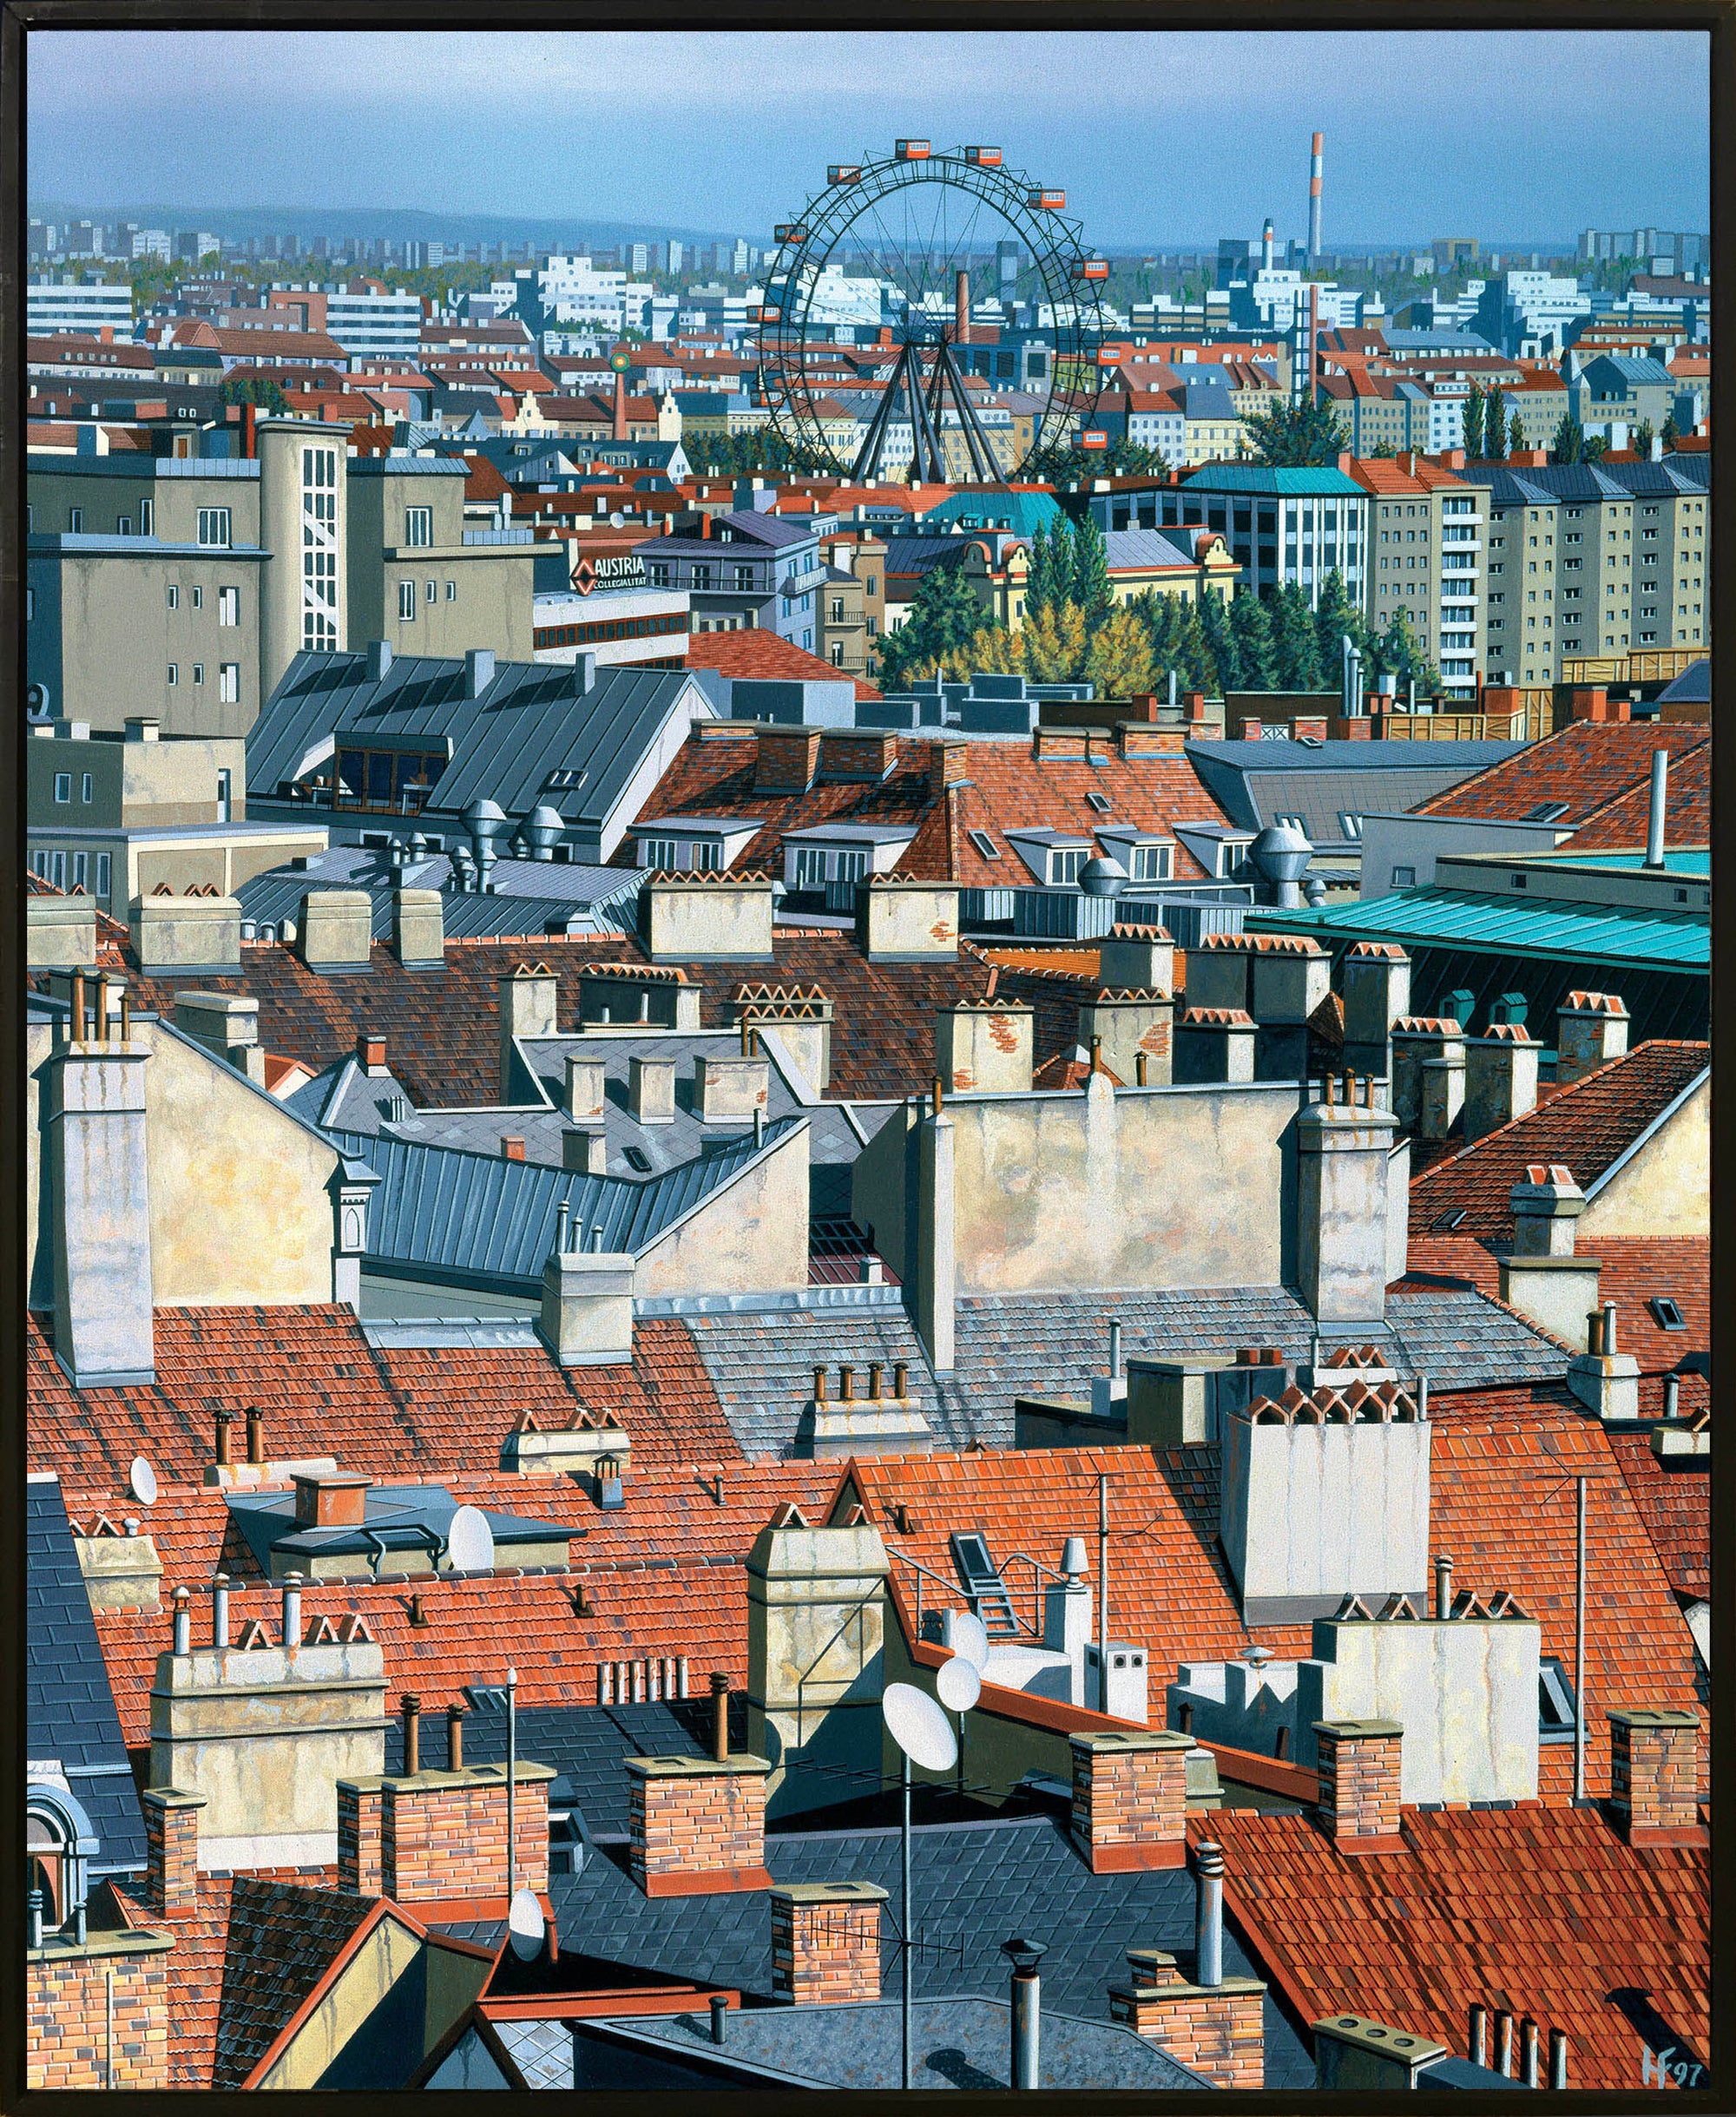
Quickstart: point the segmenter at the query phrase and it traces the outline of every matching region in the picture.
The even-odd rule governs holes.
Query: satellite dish
[[[542,1953],[546,1937],[546,1921],[539,1901],[532,1890],[522,1888],[515,1892],[511,1899],[509,1914],[509,1937],[513,1952],[519,1960],[529,1962]]]
[[[883,1718],[894,1742],[911,1762],[930,1772],[939,1773],[950,1771],[957,1760],[957,1746],[955,1734],[942,1708],[925,1693],[909,1685],[896,1683],[887,1686],[883,1697]]]
[[[485,1515],[474,1506],[465,1505],[458,1507],[451,1519],[447,1536],[446,1555],[451,1570],[462,1573],[491,1573],[495,1563],[495,1545],[492,1533]]]
[[[155,1504],[159,1494],[159,1483],[155,1469],[148,1459],[141,1456],[133,1458],[128,1475],[128,1488],[134,1497],[145,1506]]]
[[[986,1666],[990,1650],[989,1636],[983,1621],[972,1613],[956,1611],[950,1613],[950,1645],[955,1654],[971,1663],[980,1673]]]
[[[936,1690],[941,1704],[952,1713],[961,1714],[972,1709],[979,1700],[982,1686],[981,1673],[974,1664],[961,1654],[956,1653],[937,1671]]]

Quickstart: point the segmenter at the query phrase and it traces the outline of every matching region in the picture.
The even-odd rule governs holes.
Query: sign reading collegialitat
[[[635,554],[595,557],[582,556],[572,570],[572,585],[580,595],[588,595],[595,588],[642,588],[648,584],[644,562]]]

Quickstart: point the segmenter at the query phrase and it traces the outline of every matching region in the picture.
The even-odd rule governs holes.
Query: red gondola
[[[1026,205],[1034,209],[1055,211],[1064,210],[1066,204],[1065,190],[1034,188],[1026,192]]]
[[[928,159],[930,155],[930,143],[924,140],[900,140],[895,142],[895,159],[905,161]]]

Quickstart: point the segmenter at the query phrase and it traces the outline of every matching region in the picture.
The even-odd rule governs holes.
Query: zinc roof
[[[1535,898],[1518,904],[1489,892],[1445,889],[1430,884],[1371,901],[1357,901],[1314,911],[1250,912],[1249,926],[1312,933],[1324,939],[1391,939],[1409,947],[1439,946],[1608,964],[1633,964],[1695,976],[1709,972],[1711,931],[1706,917]]]

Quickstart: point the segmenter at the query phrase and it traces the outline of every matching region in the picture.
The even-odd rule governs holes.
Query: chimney
[[[500,1100],[506,1106],[529,1100],[523,1061],[514,1049],[516,1039],[549,1037],[557,1034],[558,979],[545,963],[518,964],[510,975],[498,980],[500,1059]]]
[[[1308,261],[1311,267],[1317,263],[1321,253],[1321,223],[1323,182],[1323,134],[1317,130],[1312,136],[1309,182]]]
[[[773,1767],[766,1758],[740,1752],[722,1762],[714,1758],[630,1756],[624,1760],[628,1778],[629,1873],[647,1898],[758,1892],[773,1886],[765,1864],[765,1821],[767,1778]]]
[[[614,382],[611,435],[615,442],[626,442],[629,437],[628,404],[627,374],[624,365],[615,368]]]
[[[1585,1197],[1565,1165],[1530,1165],[1509,1192],[1515,1233],[1510,1253],[1500,1259],[1500,1298],[1565,1342],[1585,1349],[1588,1345],[1587,1316],[1597,1301],[1601,1268],[1596,1259],[1575,1255],[1575,1221],[1585,1207]]]
[[[385,1039],[368,1032],[361,1032],[357,1036],[355,1057],[368,1078],[389,1078]]]
[[[1358,1378],[1341,1390],[1322,1382],[1311,1395],[1292,1385],[1276,1399],[1260,1396],[1240,1406],[1220,1398],[1222,1465],[1220,1505],[1220,1542],[1240,1593],[1245,1624],[1331,1618],[1347,1595],[1424,1594],[1429,1575],[1430,1428],[1416,1398],[1391,1380],[1371,1387]]]
[[[526,1143],[523,1135],[503,1135],[500,1140],[500,1155],[503,1160],[523,1163],[526,1160]]]
[[[1628,1011],[1619,996],[1575,990],[1569,992],[1557,1011],[1557,1086],[1565,1086],[1627,1053],[1630,1029]]]
[[[1174,993],[1174,943],[1167,930],[1160,926],[1136,926],[1116,924],[1099,945],[1099,974],[1104,987]]]
[[[1707,1840],[1699,1816],[1699,1718],[1693,1713],[1670,1709],[1632,1708],[1611,1711],[1611,1810],[1631,1845],[1703,1845]]]
[[[1240,1007],[1187,1006],[1174,1026],[1174,1079],[1179,1085],[1250,1083],[1254,1078],[1256,1026],[1252,1016]]]
[[[1444,2084],[1429,2078],[1430,2070],[1450,2055],[1446,2048],[1427,2038],[1364,2017],[1343,2014],[1312,2022],[1317,2088],[1338,2091],[1362,2090],[1406,2091]]]
[[[384,680],[392,664],[392,648],[385,639],[368,642],[365,651],[365,680],[372,684],[378,684]]]
[[[602,1057],[582,1050],[568,1052],[564,1056],[562,1108],[576,1122],[585,1123],[603,1118],[607,1108],[605,1062]]]
[[[1170,1951],[1137,1947],[1128,1951],[1128,1982],[1110,1986],[1110,2019],[1154,2043],[1219,2088],[1259,2090],[1264,2086],[1264,1983],[1255,1979],[1223,1976],[1221,1895],[1224,1864],[1222,1849],[1207,1838],[1195,1845],[1196,1920],[1191,1982]]]
[[[678,1062],[675,1057],[633,1055],[628,1062],[628,1108],[640,1125],[661,1125],[673,1122],[676,1115],[675,1082]]]
[[[444,968],[444,905],[441,892],[435,889],[406,888],[399,886],[393,890],[392,948],[404,968]]]
[[[1174,1003],[1167,993],[1154,989],[1103,988],[1077,1009],[1077,1041],[1088,1049],[1097,1049],[1101,1062],[1123,1085],[1167,1086],[1172,1079]]]
[[[1529,1165],[1522,1180],[1513,1186],[1509,1195],[1514,1220],[1513,1253],[1526,1258],[1572,1258],[1575,1246],[1575,1223],[1586,1206],[1584,1195],[1567,1167],[1561,1165]]]
[[[305,892],[300,902],[299,925],[299,953],[310,970],[324,973],[366,970],[371,965],[372,900],[366,891],[321,890]]]
[[[112,1035],[104,981],[98,985],[95,1022],[87,1016],[84,977],[76,970],[71,980],[72,1009],[49,1061],[44,1126],[49,1151],[43,1158],[51,1197],[55,1356],[76,1387],[122,1386],[155,1382],[154,1309],[145,1069],[151,1047],[138,1039],[125,1012]]]
[[[856,940],[870,962],[912,962],[956,960],[958,952],[959,888],[955,884],[892,875],[873,878],[858,887],[856,900]]]
[[[772,881],[762,874],[731,873],[690,878],[648,880],[640,890],[640,936],[654,963],[719,961],[768,961],[773,957],[773,897]]]
[[[1162,1732],[1069,1736],[1072,1764],[1071,1835],[1094,1874],[1180,1868],[1186,1862],[1186,1759],[1194,1744],[1190,1735]]]
[[[562,1128],[562,1167],[565,1172],[597,1175],[607,1174],[607,1136],[601,1124],[591,1123]]]
[[[935,1068],[950,1093],[1029,1093],[1032,1081],[1034,1009],[1027,1003],[997,1000],[963,1001],[936,1014],[934,1032]]]
[[[1395,1023],[1408,1016],[1410,996],[1410,961],[1404,950],[1395,943],[1364,941],[1353,944],[1344,958],[1342,996],[1345,1029],[1344,1063],[1352,1069],[1392,1082],[1392,1031]]]
[[[582,1247],[583,1230],[575,1227],[573,1248],[551,1252],[543,1266],[540,1333],[561,1367],[628,1364],[633,1355],[634,1280],[635,1259],[631,1252],[602,1252]]]
[[[875,2004],[881,1997],[880,1936],[881,1908],[888,1892],[871,1883],[852,1881],[841,1883],[781,1884],[770,1891],[773,1995],[793,2004]]]
[[[1328,1075],[1321,1100],[1305,1106],[1295,1121],[1298,1159],[1296,1267],[1300,1292],[1322,1325],[1338,1329],[1383,1325],[1389,1259],[1388,1223],[1394,1204],[1389,1168],[1397,1121],[1375,1101],[1375,1081],[1346,1075],[1341,1102]]]
[[[1467,1041],[1463,1131],[1468,1144],[1529,1113],[1536,1105],[1540,1044],[1519,1024],[1512,1022],[1491,1023],[1483,1037]]]
[[[1588,1410],[1605,1422],[1630,1422],[1639,1418],[1639,1364],[1633,1356],[1618,1351],[1616,1305],[1612,1301],[1586,1312],[1585,1351],[1568,1364],[1565,1377],[1570,1390]]]
[[[418,1743],[410,1733],[419,1716],[419,1701],[405,1694],[405,1771],[393,1776],[339,1780],[337,1786],[339,1889],[350,1893],[387,1896],[406,1905],[451,1905],[503,1896],[510,1866],[516,1887],[541,1894],[548,1890],[548,1789],[556,1774],[547,1765],[519,1758],[512,1776],[510,1804],[507,1767],[497,1762],[472,1766],[450,1761],[446,1771],[422,1768]],[[449,1742],[459,1724],[449,1715]],[[509,1809],[514,1841],[509,1863]]]
[[[1400,1795],[1403,1726],[1398,1721],[1381,1718],[1314,1722],[1318,1774],[1318,1808],[1321,1824],[1341,1852],[1398,1851],[1407,1849],[1400,1832]]]
[[[466,651],[464,657],[464,697],[472,700],[482,699],[493,682],[495,674],[495,655],[492,648],[473,648]]]
[[[1204,935],[1198,948],[1186,951],[1186,996],[1190,1009],[1250,1011],[1252,1002],[1253,935],[1217,933]]]
[[[141,1797],[146,1827],[146,1875],[144,1893],[150,1910],[161,1916],[194,1910],[198,1901],[200,1811],[207,1806],[205,1796],[168,1789],[147,1789]]]
[[[174,996],[174,1026],[216,1056],[262,1087],[264,1055],[259,1045],[257,999],[251,996],[207,993],[181,989]]]

